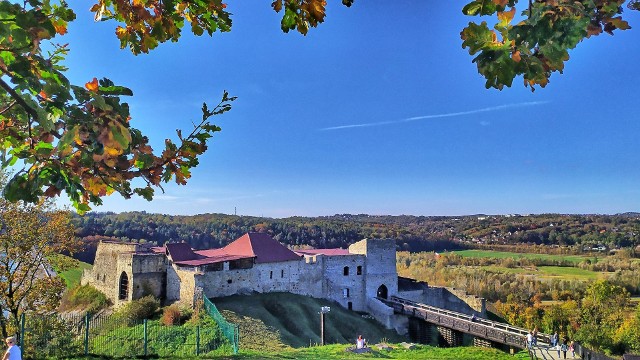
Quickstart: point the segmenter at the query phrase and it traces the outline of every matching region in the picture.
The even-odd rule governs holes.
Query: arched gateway
[[[380,286],[377,291],[377,297],[380,298],[387,299],[388,295],[388,290],[387,288],[384,284]]]

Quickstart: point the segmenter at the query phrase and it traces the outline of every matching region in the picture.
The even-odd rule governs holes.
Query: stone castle
[[[353,244],[347,249],[290,250],[264,233],[248,233],[223,248],[203,250],[193,250],[187,243],[168,243],[162,247],[151,247],[138,244],[103,241],[98,245],[93,268],[83,273],[82,284],[89,284],[100,290],[117,306],[121,304],[150,294],[160,299],[166,304],[177,302],[192,304],[202,295],[211,298],[240,294],[272,292],[286,292],[331,300],[350,310],[367,312],[388,325],[393,311],[377,299],[389,297],[398,294],[398,280],[396,265],[395,240],[363,240]]]

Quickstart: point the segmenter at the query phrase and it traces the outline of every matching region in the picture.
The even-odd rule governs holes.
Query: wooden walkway
[[[529,330],[481,318],[473,318],[468,315],[431,306],[393,296],[389,299],[378,299],[393,308],[396,313],[402,314],[422,319],[430,323],[469,334],[484,339],[522,349],[526,348],[526,337],[529,332]],[[559,359],[558,352],[550,349],[549,344],[550,335],[541,333],[537,333],[537,346],[533,347],[531,352],[537,359],[554,360]],[[567,358],[571,358],[571,354],[567,352]]]

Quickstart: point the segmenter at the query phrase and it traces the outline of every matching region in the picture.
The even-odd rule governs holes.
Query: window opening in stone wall
[[[270,271],[270,279],[274,278],[273,277],[273,271]]]
[[[344,276],[348,276],[349,274],[349,267],[347,266],[345,266],[343,270],[343,272]]]
[[[229,284],[233,283],[232,282],[232,279],[228,279],[227,282]]]
[[[284,270],[281,270],[281,278],[285,277],[284,276]]]
[[[352,310],[353,309],[352,302],[348,302],[348,310]]]
[[[357,266],[357,275],[362,275],[362,266]]]
[[[107,275],[103,274],[102,279],[103,282],[107,281],[106,280],[106,276]]]
[[[126,272],[122,272],[119,283],[119,300],[126,300],[128,297],[128,289],[129,281]]]
[[[350,296],[350,292],[349,288],[345,288],[344,290],[343,288],[343,294],[344,298],[349,298]]]

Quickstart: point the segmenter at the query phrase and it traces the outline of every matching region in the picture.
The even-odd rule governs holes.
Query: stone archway
[[[379,298],[387,299],[388,295],[388,290],[387,288],[384,284],[380,286],[377,291],[377,295],[375,295]]]
[[[119,282],[119,294],[118,299],[121,300],[127,300],[128,298],[129,280],[127,274],[123,271],[120,277]]]

